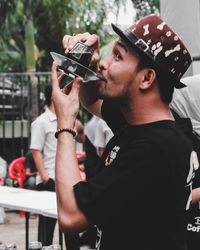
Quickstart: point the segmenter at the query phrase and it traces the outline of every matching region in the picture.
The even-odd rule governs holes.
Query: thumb
[[[59,85],[59,83],[57,73],[57,68],[58,66],[54,63],[52,63],[51,73],[52,83],[52,90],[54,91],[58,90],[56,91],[60,90]]]
[[[82,80],[82,78],[78,77],[76,77],[73,82],[72,88],[71,91],[72,94],[79,93],[80,87]]]

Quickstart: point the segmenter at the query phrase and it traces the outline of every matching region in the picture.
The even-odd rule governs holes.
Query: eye
[[[114,56],[115,61],[118,61],[122,58],[120,53],[118,52],[116,52]]]

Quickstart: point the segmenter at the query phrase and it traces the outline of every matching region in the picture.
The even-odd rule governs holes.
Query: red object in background
[[[86,157],[86,152],[84,151],[78,151],[80,152],[76,152],[76,156],[79,164],[83,163]]]
[[[17,182],[20,188],[24,188],[24,182],[26,178],[26,174],[24,165],[23,164],[25,157],[19,157],[11,162],[8,167],[8,175],[10,179]],[[23,217],[25,216],[25,212],[24,211],[20,211],[20,216]]]
[[[24,180],[26,179],[26,175],[25,168],[23,164],[23,163],[25,159],[25,157],[20,157],[16,159],[11,162],[8,167],[8,174],[10,179],[17,181],[18,184],[20,188],[24,188]]]
[[[0,186],[3,186],[4,182],[4,178],[0,178]]]

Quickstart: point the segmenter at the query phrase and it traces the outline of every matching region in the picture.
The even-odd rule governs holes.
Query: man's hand
[[[49,176],[45,174],[40,176],[44,185],[49,181]]]
[[[87,33],[78,34],[74,36],[66,35],[63,38],[63,47],[65,51],[66,54],[70,52],[77,42],[81,42],[88,46],[92,47],[94,50],[94,52],[91,61],[92,64],[96,65],[99,59],[99,39],[97,35],[86,32]]]
[[[79,164],[79,169],[81,177],[81,180],[85,182],[87,181],[87,179],[85,171],[85,166],[83,164]]]
[[[56,114],[57,118],[58,128],[66,128],[73,129],[75,124],[76,117],[79,110],[79,92],[81,81],[82,80],[78,77],[74,79],[71,89],[69,93],[62,92],[59,86],[59,81],[57,75],[57,66],[54,62],[52,65],[52,100],[54,104]]]

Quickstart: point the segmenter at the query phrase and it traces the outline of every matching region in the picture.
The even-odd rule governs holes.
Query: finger
[[[69,40],[71,36],[67,35],[64,35],[64,36],[62,40],[63,48],[66,49],[67,49],[69,41]]]
[[[99,43],[99,39],[97,35],[93,34],[88,37],[88,38],[85,42],[86,45],[91,46],[95,48],[97,48]]]
[[[56,89],[59,89],[59,83],[57,73],[57,67],[58,67],[53,61],[51,71],[52,84],[52,88],[55,92]]]
[[[85,172],[85,166],[83,164],[79,164],[79,170],[83,172]]]
[[[64,49],[65,49],[65,53],[67,53],[72,50],[72,49],[78,41],[79,42],[85,42],[90,39],[91,34],[87,32],[84,33],[80,34],[79,34],[72,36],[66,35],[63,37],[63,41],[62,41]],[[93,41],[89,41],[89,44],[93,43],[91,42]]]
[[[82,82],[82,78],[78,77],[74,79],[72,86],[71,93],[73,94],[77,94],[79,92],[81,83]]]
[[[86,174],[84,172],[80,171],[81,180],[84,182],[88,181],[87,180]]]
[[[87,32],[86,32],[82,34],[77,34],[80,35],[80,40],[81,42],[85,42],[90,38],[91,34]]]
[[[66,54],[70,52],[77,42],[81,40],[80,39],[79,35],[73,36],[66,35],[63,37],[62,44],[63,42],[63,47],[65,51]]]
[[[91,63],[92,64],[96,64],[99,60],[100,57],[99,52],[98,50],[95,50],[92,56]]]

